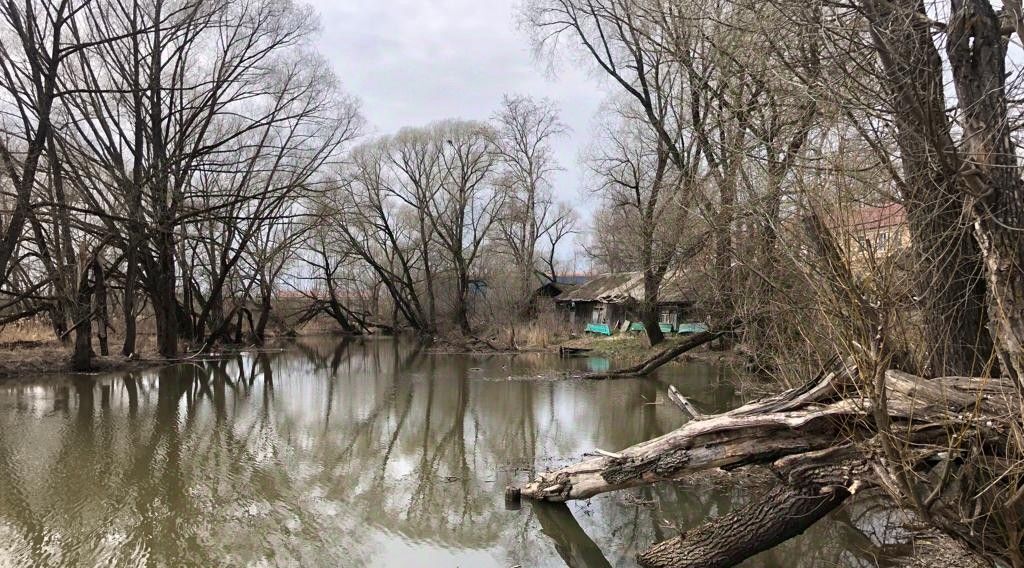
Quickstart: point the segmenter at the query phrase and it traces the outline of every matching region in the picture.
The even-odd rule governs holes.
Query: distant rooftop
[[[611,303],[623,303],[629,301],[643,301],[645,297],[642,272],[622,272],[605,274],[593,277],[578,287],[568,290],[555,299],[559,302],[588,302],[597,301]],[[692,301],[693,297],[692,291],[685,285],[685,278],[681,270],[666,275],[659,293],[660,301],[668,303],[686,303]]]
[[[906,212],[904,206],[898,203],[892,203],[882,206],[864,206],[851,212],[849,227],[859,231],[867,231],[878,230],[902,225],[906,223]]]

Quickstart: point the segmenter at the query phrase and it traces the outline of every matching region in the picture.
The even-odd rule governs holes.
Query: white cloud
[[[503,94],[512,93],[551,98],[560,106],[563,120],[573,131],[556,146],[557,156],[565,171],[554,181],[558,192],[578,204],[582,175],[576,158],[590,136],[592,119],[605,94],[597,82],[576,66],[564,66],[555,77],[546,73],[546,63],[534,61],[528,35],[516,28],[516,0],[434,0],[427,2],[412,0],[312,0],[308,2],[320,13],[321,31],[317,43],[322,54],[329,60],[346,90],[361,99],[367,120],[379,132],[392,132],[404,126],[419,125],[445,118],[487,119],[496,109]],[[580,205],[587,214],[590,208]]]

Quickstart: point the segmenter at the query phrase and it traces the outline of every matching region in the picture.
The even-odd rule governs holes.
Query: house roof
[[[906,211],[900,203],[890,203],[883,206],[868,206],[862,207],[852,212],[849,226],[856,231],[873,231],[906,224]]]
[[[561,285],[578,286],[582,285],[595,277],[591,274],[565,274],[556,276],[556,282]]]
[[[569,284],[565,284],[557,282],[548,282],[534,290],[533,294],[536,296],[546,296],[550,298],[554,298],[576,288],[576,286]]]
[[[624,303],[632,301],[641,302],[645,297],[642,272],[621,272],[600,275],[575,288],[564,292],[555,299],[559,302],[589,302]],[[686,285],[681,271],[672,271],[667,274],[662,284],[658,299],[665,303],[687,303],[692,301],[693,293]]]
[[[591,274],[574,273],[570,274],[557,274],[554,283],[560,287],[569,287],[582,285],[595,277]],[[547,275],[538,272],[533,274],[538,286],[544,286],[552,283]]]

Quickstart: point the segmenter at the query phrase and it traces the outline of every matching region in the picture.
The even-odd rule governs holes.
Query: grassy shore
[[[588,335],[574,338],[562,344],[567,347],[587,349],[591,350],[590,354],[612,360],[617,366],[626,367],[642,362],[665,350],[679,344],[684,340],[683,336],[674,335],[666,336],[666,340],[661,344],[653,348],[649,344],[645,335],[640,333],[627,333],[609,337]],[[731,359],[732,355],[729,351],[716,351],[704,346],[691,351],[668,365],[676,365],[697,359],[715,361]]]

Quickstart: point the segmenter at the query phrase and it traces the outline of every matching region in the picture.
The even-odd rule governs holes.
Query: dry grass
[[[18,323],[0,327],[0,346],[15,345],[37,345],[50,344],[56,346],[60,344],[55,337],[52,327],[44,322],[37,320],[26,320]]]
[[[47,323],[35,320],[27,320],[16,325],[10,325],[0,329],[0,378],[27,377],[70,372],[71,343],[63,344],[55,337],[53,330]],[[146,333],[140,333],[137,340],[137,351],[141,357],[136,361],[129,361],[119,355],[124,338],[113,333],[109,338],[109,347],[112,355],[108,357],[96,357],[95,362],[96,370],[113,370],[138,368],[151,365],[158,359],[154,335]],[[94,350],[99,351],[98,343],[94,338],[93,345]]]

